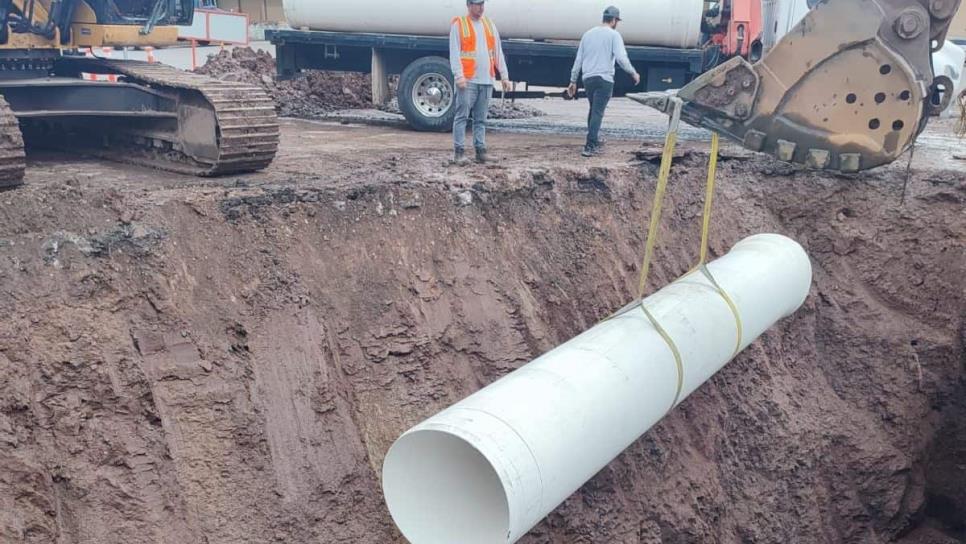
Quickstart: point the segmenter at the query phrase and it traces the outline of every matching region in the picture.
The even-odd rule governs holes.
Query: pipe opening
[[[383,485],[386,502],[397,527],[412,544],[439,543],[488,544],[507,541],[510,526],[508,501],[500,479],[493,467],[479,451],[462,439],[448,433],[430,430],[421,430],[404,435],[392,447],[386,457],[383,469]]]

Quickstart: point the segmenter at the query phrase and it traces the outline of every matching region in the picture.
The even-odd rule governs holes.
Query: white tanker
[[[351,2],[332,0],[284,0],[285,13],[290,27],[314,30],[432,36],[448,33],[448,21],[454,16],[466,14],[465,2],[458,0],[412,0],[400,3],[383,0],[358,0]],[[485,13],[493,19],[504,39],[556,40],[578,40],[587,29],[599,21],[606,3],[596,0],[487,0]],[[641,0],[625,1],[613,0],[621,10],[623,21],[619,29],[627,44],[660,46],[678,48],[694,48],[701,45],[701,29],[705,8],[703,0]]]

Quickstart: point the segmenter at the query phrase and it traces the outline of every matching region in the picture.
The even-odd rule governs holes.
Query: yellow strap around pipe
[[[712,132],[711,151],[708,167],[707,180],[698,264],[691,271],[698,270],[708,280],[725,302],[734,316],[736,327],[736,345],[733,356],[740,351],[743,335],[743,324],[736,305],[729,295],[716,280],[706,265],[707,261],[714,193],[719,150],[720,146],[719,135]]]
[[[648,276],[659,234],[660,220],[668,181],[673,161],[673,154],[676,146],[680,120],[681,110],[683,103],[679,100],[675,100],[664,147],[646,241],[646,246],[640,274],[638,290],[638,305],[654,328],[669,347],[675,360],[677,375],[677,382],[675,396],[671,404],[672,408],[677,405],[683,390],[684,372],[683,359],[675,342],[643,303]]]
[[[676,394],[671,404],[671,408],[675,407],[680,399],[683,388],[684,372],[683,359],[676,344],[667,332],[641,301],[639,306],[652,325],[669,347],[675,360],[677,375]]]
[[[736,328],[736,342],[732,357],[737,355],[741,348],[743,336],[743,325],[741,317],[736,305],[733,300],[713,276],[705,264],[701,264],[698,269],[712,285],[727,305],[732,313],[735,320]]]
[[[659,235],[660,220],[679,130],[682,101],[676,100],[665,141],[648,231],[644,256],[638,285],[638,300],[633,304],[611,316],[608,320],[623,315],[637,307],[641,309],[655,330],[667,344],[674,358],[677,372],[677,383],[675,395],[671,407],[677,406],[683,391],[684,377],[683,358],[675,342],[656,318],[643,303],[650,269]],[[718,134],[712,133],[711,154],[709,161],[699,256],[699,263],[689,273],[700,271],[725,302],[734,316],[736,325],[736,341],[734,355],[740,350],[743,334],[742,321],[736,305],[729,295],[717,281],[706,265],[708,251],[716,174],[720,143]]]

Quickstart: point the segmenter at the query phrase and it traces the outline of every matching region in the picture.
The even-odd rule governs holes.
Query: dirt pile
[[[512,102],[508,101],[504,103],[498,100],[494,100],[490,105],[489,110],[489,117],[495,119],[526,119],[546,115],[542,111],[528,104],[521,102]]]
[[[280,81],[275,80],[276,67],[275,60],[265,51],[255,51],[250,48],[237,48],[230,50],[225,50],[210,56],[207,63],[195,71],[228,81],[241,81],[261,86],[275,102],[277,111],[284,116],[312,118],[321,116],[328,112],[341,109],[371,107],[371,81],[368,74],[341,72],[311,71],[294,80]]]
[[[541,164],[448,171],[405,182],[397,156],[379,157],[393,181],[374,183],[334,154],[331,177],[299,176],[271,186],[252,182],[154,188],[57,181],[0,195],[0,523],[0,541],[40,543],[400,543],[380,497],[379,468],[390,443],[406,428],[578,333],[626,302],[634,289],[646,215],[654,190],[656,165],[580,168]],[[964,246],[966,183],[960,171],[917,171],[906,187],[901,168],[854,176],[821,176],[755,157],[722,163],[712,245],[718,255],[744,235],[766,231],[786,233],[804,244],[815,264],[815,284],[806,306],[755,343],[523,539],[526,544],[756,542],[955,544],[963,535],[966,440]],[[655,282],[667,282],[686,270],[696,256],[705,156],[685,152],[674,171]]]
[[[526,119],[543,116],[545,113],[531,105],[520,101],[502,101],[497,99],[490,102],[488,110],[488,118],[493,119]],[[394,97],[388,104],[381,109],[390,113],[401,114],[398,104],[398,99]]]
[[[333,111],[345,109],[372,108],[371,95],[371,79],[369,74],[349,72],[309,71],[294,80],[279,81],[275,79],[276,69],[275,59],[265,51],[248,48],[237,48],[210,55],[206,64],[200,67],[196,71],[222,80],[247,82],[262,87],[274,101],[279,115],[306,118],[317,118]],[[497,119],[518,119],[535,117],[543,115],[541,111],[529,105],[519,102],[502,102],[495,100],[490,105],[490,117]],[[400,113],[397,100],[393,98],[382,110],[392,113]],[[395,93],[398,76],[390,79],[390,90]]]

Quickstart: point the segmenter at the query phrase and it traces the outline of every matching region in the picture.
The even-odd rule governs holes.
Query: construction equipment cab
[[[191,25],[196,0],[0,0],[0,169],[0,187],[20,184],[24,171],[24,145],[51,146],[193,175],[215,175],[255,171],[270,164],[278,145],[278,126],[273,103],[261,89],[247,84],[219,81],[156,64],[110,58],[110,51],[132,46],[161,47],[178,43],[178,25]]]

